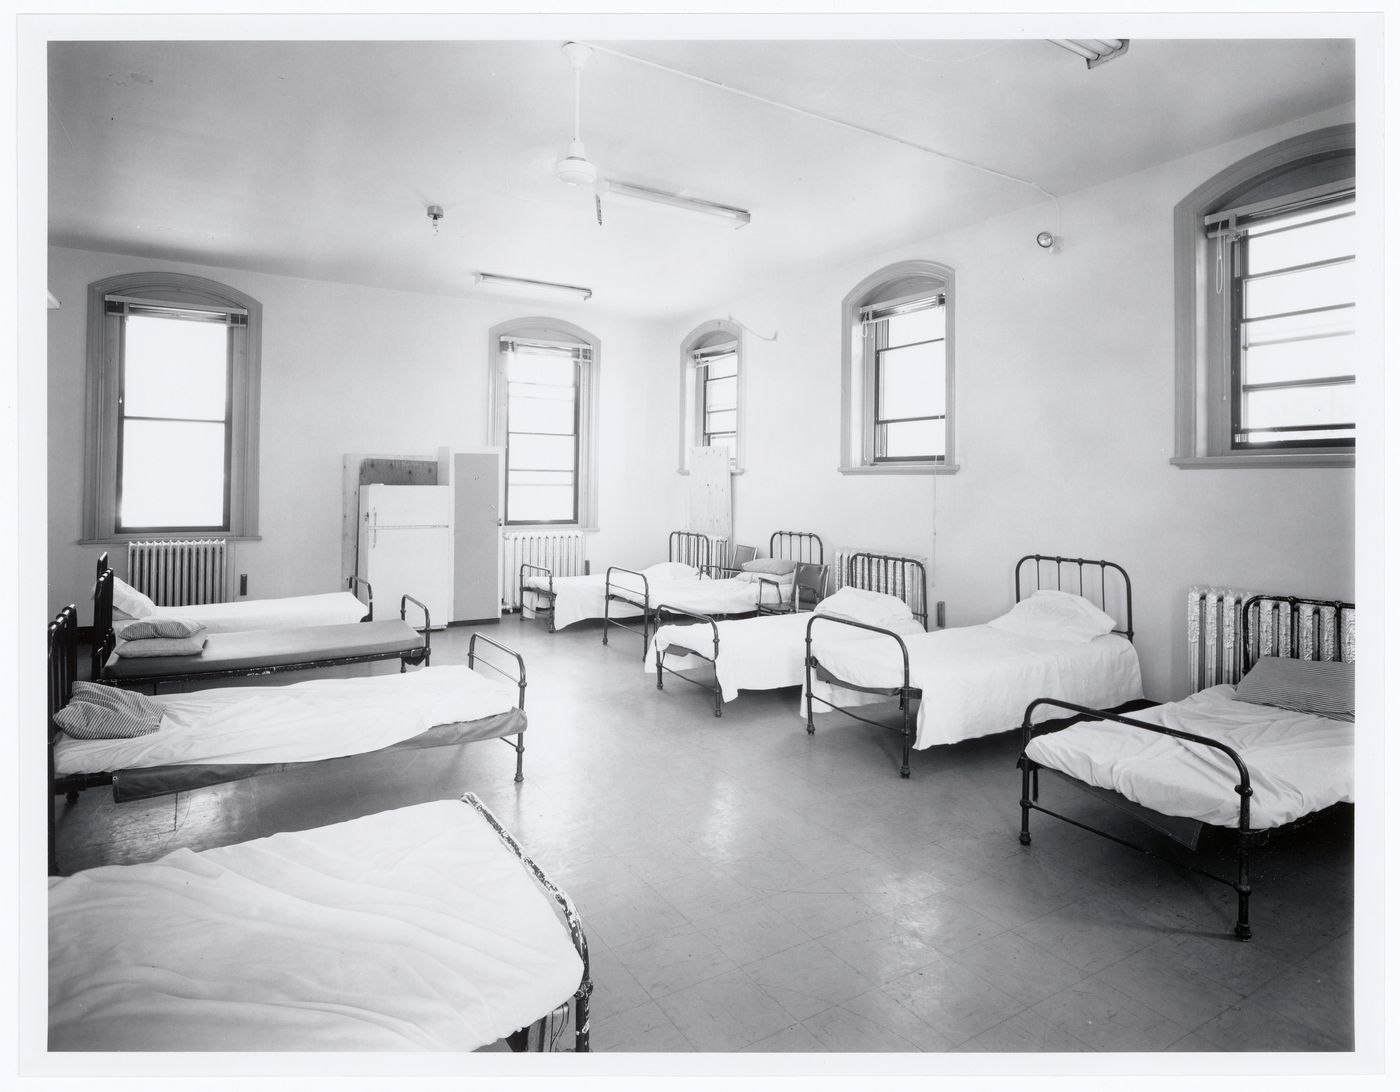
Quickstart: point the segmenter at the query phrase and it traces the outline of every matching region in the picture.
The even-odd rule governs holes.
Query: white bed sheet
[[[417,735],[436,725],[474,720],[504,712],[516,704],[518,689],[508,682],[483,677],[462,666],[437,666],[406,673],[314,680],[279,687],[227,687],[153,698],[164,707],[160,727],[154,733],[129,739],[77,740],[60,733],[54,745],[55,773],[60,776],[180,764],[242,764],[312,761],[374,751]]]
[[[696,576],[677,579],[648,578],[645,586],[652,605],[666,604],[701,613],[714,614],[732,614],[756,610],[761,586],[764,604],[790,601],[792,586],[785,587],[779,600],[773,586],[740,579],[715,579]],[[607,573],[554,578],[554,627],[556,631],[582,620],[603,618],[606,612],[610,617],[627,618],[641,617],[642,611],[639,606],[616,600],[607,606]],[[642,581],[632,573],[613,573],[612,589],[641,598],[644,586]],[[534,576],[525,579],[525,587],[544,591],[549,587],[548,577]]]
[[[724,702],[735,700],[739,690],[763,690],[802,685],[805,681],[806,633],[812,613],[804,612],[717,621],[721,645],[714,669]],[[714,649],[710,627],[670,624],[660,627],[653,638],[643,671],[654,672],[657,652],[677,642],[710,656]],[[819,623],[812,634],[817,652],[837,642],[867,639],[889,641],[854,627]],[[924,633],[922,625],[911,618],[895,628],[902,634]],[[669,665],[685,667],[684,661]]]
[[[1108,634],[1080,644],[1019,635],[985,625],[938,630],[904,639],[909,652],[910,684],[924,691],[917,714],[916,750],[1009,730],[1021,724],[1028,704],[1036,698],[1049,695],[1096,708],[1110,707],[1143,697],[1140,669],[1136,648],[1121,635]],[[818,657],[823,666],[847,682],[870,687],[898,687],[903,679],[903,661],[894,642],[849,641]],[[856,706],[889,700],[813,679],[814,696],[841,706]],[[1033,718],[1036,723],[1061,715],[1041,707]]]
[[[348,591],[271,599],[243,599],[222,603],[155,608],[160,617],[173,617],[202,623],[208,633],[238,632],[248,630],[337,624],[360,622],[370,608]],[[388,617],[397,617],[397,603],[395,609]]]
[[[1233,685],[1218,685],[1178,701],[1131,714],[1133,718],[1217,740],[1236,750],[1251,774],[1250,828],[1274,828],[1336,803],[1354,800],[1354,724],[1235,700]],[[1218,750],[1102,720],[1081,724],[1033,739],[1026,750],[1032,759],[1091,785],[1109,789],[1162,814],[1186,817],[1217,826],[1237,826],[1239,817],[1238,768]]]
[[[600,573],[581,576],[555,577],[552,582],[555,595],[553,626],[556,631],[580,621],[604,617],[606,598],[606,573]],[[642,611],[622,603],[613,603],[610,614],[619,617],[639,617]],[[549,578],[541,576],[526,577],[525,587],[545,591],[550,587]]]
[[[288,833],[197,853],[184,848],[148,864],[104,867],[49,881],[49,1049],[54,1050],[474,1050],[528,1025],[570,998],[581,981],[583,965],[553,904],[484,820],[464,801],[437,801],[298,833]]]

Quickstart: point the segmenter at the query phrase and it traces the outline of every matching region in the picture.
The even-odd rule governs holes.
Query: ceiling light
[[[553,297],[562,296],[585,301],[592,297],[592,290],[584,287],[480,272],[474,275],[476,283],[490,287],[498,287],[508,291]]]
[[[1085,59],[1088,69],[1127,52],[1129,39],[1079,39],[1077,40],[1048,40],[1053,43]]]
[[[556,161],[554,171],[557,179],[569,185],[592,185],[597,177],[597,167],[588,160],[579,132],[581,73],[593,51],[588,46],[578,42],[566,42],[563,49],[573,68],[575,88],[574,103],[574,122],[573,135],[569,142],[564,156]]]
[[[620,182],[605,180],[599,184],[598,191],[600,197],[605,200],[617,200],[629,203],[655,205],[705,216],[733,228],[738,228],[750,223],[751,214],[746,210]]]

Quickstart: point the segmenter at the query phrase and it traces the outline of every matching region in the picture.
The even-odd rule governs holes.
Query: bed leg
[[[70,806],[77,804],[79,797],[79,793],[76,791],[70,791],[65,793],[65,803]]]
[[[909,763],[912,733],[911,734],[910,713],[911,701],[908,695],[901,695],[901,704],[903,711],[902,759],[900,771],[900,777],[906,779],[910,777],[910,767]]]
[[[590,997],[592,989],[592,982],[586,979],[577,994],[575,1053],[590,1052]]]
[[[1238,880],[1234,886],[1238,897],[1237,921],[1234,928],[1234,936],[1241,941],[1249,941],[1252,937],[1252,931],[1249,921],[1249,899],[1251,891],[1248,874],[1248,851],[1242,835],[1238,855]]]
[[[658,651],[656,657],[656,686],[659,691],[664,689],[663,683],[662,652]]]
[[[722,699],[720,690],[717,685],[714,691],[714,715],[717,719],[722,716]]]
[[[1031,836],[1029,830],[1029,823],[1032,773],[1030,767],[1030,762],[1023,753],[1019,761],[1022,772],[1022,787],[1020,804],[1021,810],[1021,828],[1019,839],[1021,845],[1026,846],[1031,845]]]
[[[523,738],[523,732],[517,735],[517,742],[515,746],[516,754],[516,768],[514,780],[516,784],[523,782],[523,755],[524,751]]]

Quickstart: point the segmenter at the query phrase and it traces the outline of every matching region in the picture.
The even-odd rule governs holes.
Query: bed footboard
[[[526,674],[524,659],[519,653],[499,641],[479,632],[473,632],[469,640],[467,667],[472,670],[476,669],[478,660],[477,645],[479,641],[500,651],[513,659],[517,672],[513,675],[484,655],[480,657],[481,665],[489,668],[506,678],[516,683],[518,692],[517,707],[523,712],[525,704]],[[524,730],[514,735],[514,744],[508,736],[501,739],[516,751],[516,768],[514,780],[517,784],[523,781]]]
[[[1250,800],[1252,793],[1249,769],[1237,752],[1222,742],[1203,736],[1149,723],[1109,711],[1094,709],[1050,698],[1040,698],[1028,705],[1021,728],[1021,752],[1017,762],[1021,772],[1021,827],[1019,839],[1023,847],[1031,844],[1029,825],[1030,811],[1036,810],[1154,858],[1172,864],[1233,888],[1237,896],[1237,919],[1233,933],[1240,941],[1248,941],[1253,936],[1249,920],[1249,901],[1251,893],[1248,856],[1250,847],[1267,833],[1250,827]],[[1168,859],[1146,848],[1042,806],[1038,801],[1039,792],[1038,775],[1042,767],[1027,755],[1027,747],[1035,736],[1057,731],[1082,720],[1098,720],[1119,723],[1133,729],[1173,737],[1223,753],[1235,766],[1239,778],[1234,790],[1239,798],[1239,817],[1236,832],[1236,876],[1231,879],[1197,867]],[[1056,721],[1053,727],[1032,725],[1032,718],[1038,708],[1049,706],[1072,713],[1071,719]]]
[[[546,567],[528,563],[522,563],[518,575],[518,597],[523,609],[527,606],[538,616],[542,615],[547,618],[547,631],[554,634],[555,604],[556,594],[554,587],[552,570]],[[527,570],[535,574],[542,574],[547,580],[547,589],[526,585]],[[527,594],[533,597],[534,602],[528,605],[525,599]],[[539,606],[541,600],[546,604],[543,608]]]
[[[923,698],[922,689],[911,686],[908,647],[900,635],[887,629],[831,615],[813,615],[806,625],[805,686],[807,733],[815,734],[813,702],[819,701],[830,709],[860,722],[898,731],[902,734],[902,754],[900,777],[910,777],[910,753],[915,734],[918,703]],[[902,683],[895,687],[871,687],[844,680],[823,666],[815,654],[813,646],[813,628],[818,622],[852,627],[889,638],[898,645],[902,659]],[[896,698],[901,720],[897,726],[860,716],[847,709],[814,695],[812,681],[814,671],[822,681],[844,689]]]
[[[367,607],[367,613],[359,620],[363,622],[373,621],[373,595],[371,583],[353,575],[347,578],[347,589],[358,598],[357,587],[363,586],[366,596],[364,601]]]
[[[653,616],[648,578],[640,572],[619,566],[609,566],[605,578],[604,623],[602,641],[606,646],[609,642],[609,627],[614,626],[642,635],[642,657],[644,664],[650,639]],[[610,604],[615,601],[626,603],[642,610],[642,626],[640,630],[613,619],[610,610]],[[622,573],[637,577],[641,582],[640,601],[634,597],[637,593],[629,588],[630,594],[620,588],[615,590],[613,583],[613,573]]]
[[[703,631],[704,626],[709,626],[712,655],[708,656],[696,646],[703,643],[697,639],[684,644],[675,642],[665,650],[658,649],[655,657],[657,690],[663,689],[663,672],[668,672],[685,681],[704,688],[706,684],[690,678],[671,668],[665,666],[664,659],[671,648],[679,648],[683,654],[692,654],[716,666],[720,651],[720,639],[716,622],[712,617],[671,605],[657,604],[658,615],[664,612],[690,618],[698,631]],[[715,718],[722,716],[722,693],[717,677],[712,686]]]
[[[524,865],[542,891],[554,901],[569,931],[572,942],[583,964],[583,972],[579,986],[573,997],[575,1005],[575,1052],[586,1052],[590,1051],[590,996],[593,988],[591,977],[587,941],[582,922],[572,901],[523,850],[515,839],[500,823],[489,809],[473,793],[466,793],[461,799],[478,812],[495,831],[502,842]]]

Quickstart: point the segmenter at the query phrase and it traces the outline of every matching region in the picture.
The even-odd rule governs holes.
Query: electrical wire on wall
[[[768,342],[775,342],[778,338],[778,331],[775,330],[771,336],[766,336],[757,332],[741,321],[735,319],[732,314],[727,316],[727,321],[735,325],[760,340]]]

